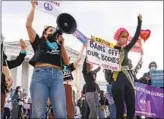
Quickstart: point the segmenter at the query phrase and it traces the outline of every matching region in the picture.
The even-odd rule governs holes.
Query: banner
[[[108,69],[114,71],[120,71],[120,60],[119,51],[118,49],[114,49],[109,47],[106,47],[106,46],[92,40],[88,40],[87,47],[87,62],[89,63],[96,64],[104,68],[104,69]]]
[[[81,33],[77,28],[76,30],[73,34],[73,36],[75,36],[81,43],[85,44],[88,40],[88,38]]]
[[[163,87],[164,87],[164,78],[163,74],[164,76],[164,71],[162,70],[153,70],[155,71],[150,71],[151,81],[152,79],[151,85],[156,87],[160,87],[158,88]]]
[[[142,116],[156,118],[164,118],[164,105],[163,107],[164,103],[164,90],[159,88],[154,88],[156,87],[149,86],[145,84],[135,82],[136,98],[135,97],[136,101],[136,112],[135,112],[137,116]]]
[[[141,39],[139,39],[135,44],[130,51],[141,53],[142,46]],[[131,41],[132,39],[131,35],[128,39],[127,43],[128,45]]]
[[[37,9],[44,12],[54,16],[58,16],[61,12],[62,11],[60,1],[52,1],[46,0],[48,1],[37,1],[36,6]]]

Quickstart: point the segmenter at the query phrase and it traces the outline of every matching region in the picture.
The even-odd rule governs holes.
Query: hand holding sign
[[[37,4],[37,1],[35,0],[31,0],[32,8],[35,9]]]
[[[109,45],[105,45],[106,41],[105,43],[101,42],[102,41],[104,40],[100,40],[98,43],[99,38],[93,36],[91,39],[93,40],[88,40],[87,49],[87,60],[89,63],[98,65],[104,68],[104,69],[108,69],[114,71],[120,71],[120,66],[119,51],[120,50],[116,49],[109,47]],[[97,38],[98,40],[95,39]]]

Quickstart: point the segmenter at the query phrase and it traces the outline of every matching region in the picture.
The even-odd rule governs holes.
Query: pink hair
[[[129,32],[124,28],[120,28],[115,32],[114,37],[114,39],[117,41],[118,40],[120,35],[121,35],[122,32],[127,32],[129,37]]]

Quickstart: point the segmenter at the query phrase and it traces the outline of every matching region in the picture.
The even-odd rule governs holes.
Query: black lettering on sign
[[[113,55],[116,56],[117,56],[119,52],[117,52],[119,51],[114,49],[110,49],[109,48],[108,53]]]
[[[93,56],[94,56],[100,59],[98,52],[87,50],[87,54]]]
[[[103,61],[106,61],[114,63],[119,64],[119,58],[112,57],[106,56],[102,54],[101,53],[101,57]]]
[[[91,41],[90,42],[90,47],[95,49],[99,51],[105,52],[105,46],[100,45],[95,42]]]
[[[110,46],[110,43],[105,41],[105,40],[98,38],[94,39],[98,42],[99,42],[108,46]]]
[[[101,42],[101,39],[97,38],[96,39],[97,42]]]

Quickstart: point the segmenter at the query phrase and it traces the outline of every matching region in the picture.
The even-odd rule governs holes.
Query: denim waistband
[[[38,66],[33,69],[47,69],[52,70],[56,70],[63,71],[61,69],[53,67],[45,67],[47,66],[43,67],[45,66],[40,67]]]

